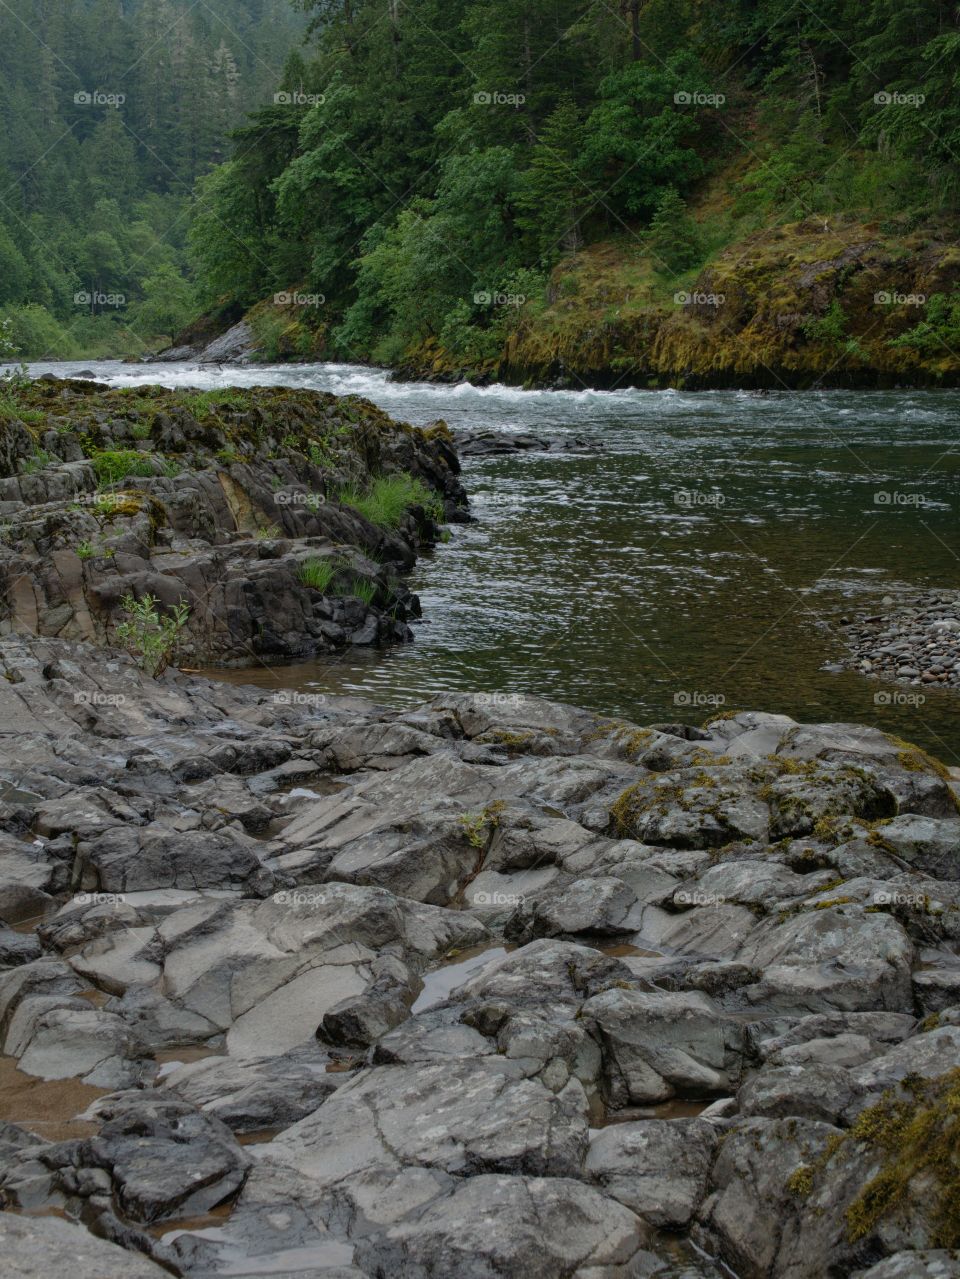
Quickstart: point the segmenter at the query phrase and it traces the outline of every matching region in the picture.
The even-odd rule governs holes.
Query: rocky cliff
[[[347,646],[410,639],[409,619],[418,615],[420,605],[403,582],[420,549],[437,540],[443,520],[466,518],[457,460],[444,427],[425,432],[394,422],[369,402],[279,387],[177,394],[158,387],[112,390],[94,382],[50,380],[16,387],[0,403],[0,629],[103,643],[116,639],[130,597],[150,596],[163,612],[184,603],[188,612],[177,650],[180,660],[226,662],[277,661]]]

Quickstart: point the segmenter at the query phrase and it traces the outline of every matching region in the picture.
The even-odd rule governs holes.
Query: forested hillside
[[[306,24],[286,0],[218,0],[212,5],[179,0],[6,0],[0,9],[0,314],[15,345],[32,355],[144,350],[153,335],[172,333],[196,308],[184,250],[194,181],[229,153],[228,132],[273,95],[285,58]]]
[[[202,182],[193,236],[202,299],[210,307],[228,297],[248,305],[296,286],[310,302],[298,308],[263,306],[252,317],[265,352],[275,354],[335,353],[451,375],[465,371],[556,372],[602,335],[593,365],[629,371],[662,346],[675,367],[695,366],[702,337],[690,329],[697,309],[730,320],[730,286],[747,291],[751,320],[795,263],[836,263],[829,289],[811,300],[782,289],[762,327],[808,362],[885,360],[896,370],[915,365],[960,331],[953,291],[956,215],[960,189],[960,10],[944,0],[656,0],[595,4],[569,0],[323,0],[313,3],[314,56],[289,65],[284,87],[308,98],[301,107],[268,105],[241,131],[235,157]],[[903,262],[921,262],[920,275],[933,306],[889,306],[865,319],[843,308],[847,280],[868,269],[869,295],[903,293]],[[725,288],[703,289],[702,269],[718,262]]]
[[[14,0],[0,49],[3,113],[12,122],[0,145],[0,169],[8,189],[0,206],[0,307],[28,354],[145,348],[203,312],[208,333],[249,309],[261,358],[331,357],[380,361],[418,374],[584,380],[736,380],[763,366],[777,377],[809,378],[827,367],[854,381],[874,375],[936,379],[960,375],[960,259],[955,248],[960,188],[960,7],[942,0],[533,0],[296,0],[221,0],[209,5]]]

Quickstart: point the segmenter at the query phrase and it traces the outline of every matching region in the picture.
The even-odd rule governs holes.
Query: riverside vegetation
[[[26,357],[152,352],[170,341],[185,356],[242,321],[243,349],[258,358],[374,360],[412,377],[519,380],[547,385],[811,386],[954,385],[960,372],[958,15],[946,0],[823,0],[799,8],[790,0],[637,0],[585,7],[579,0],[279,0],[213,0],[199,13],[166,4],[115,19],[102,8],[16,0],[12,35],[0,57],[0,108],[10,119],[0,157],[10,196],[0,213],[0,320]],[[168,59],[160,32],[178,33]]]
[[[77,1279],[275,1275],[354,1279],[627,1279],[735,1273],[745,1279],[947,1279],[960,1273],[957,1190],[960,1035],[960,778],[926,753],[877,729],[745,711],[647,727],[514,693],[440,694],[421,706],[390,710],[352,697],[228,686],[176,670],[177,661],[279,659],[325,646],[406,639],[402,571],[437,534],[435,516],[463,517],[464,499],[446,427],[404,428],[364,401],[266,388],[199,395],[52,380],[10,387],[2,424],[3,614],[0,633],[0,1239],[9,1272],[29,1277],[68,1268]]]
[[[200,181],[191,236],[206,319],[182,340],[190,343],[246,315],[258,358],[337,358],[384,363],[411,377],[519,381],[550,385],[727,386],[955,384],[959,371],[957,62],[960,34],[955,6],[936,0],[821,0],[800,10],[788,0],[661,0],[586,7],[574,0],[417,0],[407,4],[307,0],[316,40],[287,64],[282,88],[305,101],[299,112],[268,105],[238,133],[235,156]]]

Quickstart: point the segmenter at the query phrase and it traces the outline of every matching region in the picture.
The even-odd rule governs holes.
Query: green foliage
[[[150,455],[134,450],[101,450],[93,454],[91,462],[99,483],[106,485],[114,485],[129,476],[149,476],[156,472]]]
[[[352,488],[342,489],[338,496],[340,502],[355,509],[371,523],[383,529],[397,528],[410,509],[416,506],[422,507],[429,518],[439,522],[443,517],[443,505],[441,497],[418,479],[404,472],[375,477],[368,491],[364,493]]]
[[[183,0],[114,5],[98,0],[11,0],[3,6],[3,40],[0,44],[0,113],[4,126],[0,144],[0,317],[11,320],[20,352],[26,359],[90,357],[150,351],[197,313],[188,270],[186,231],[194,181],[227,156],[229,131],[241,124],[247,110],[273,97],[276,71],[306,24],[289,0],[217,0],[200,7]],[[220,227],[223,244],[232,240]]]
[[[179,402],[185,408],[198,420],[207,416],[221,406],[237,403],[238,396],[235,388],[213,389],[204,391],[179,395]]]
[[[40,471],[44,469],[55,460],[46,450],[39,450],[34,454],[25,460],[22,465],[22,470],[24,474],[32,474]]]
[[[93,558],[96,554],[96,550],[91,542],[87,540],[81,540],[76,547],[76,553],[81,560],[85,560]]]
[[[951,294],[935,293],[927,300],[925,319],[891,342],[892,347],[910,349],[922,354],[937,356],[951,354],[956,355],[960,348],[960,290]]]
[[[338,565],[330,559],[312,559],[304,562],[300,567],[298,576],[302,584],[323,593],[328,590],[338,571]]]
[[[812,340],[826,343],[836,347],[842,346],[847,332],[849,322],[840,302],[834,299],[824,316],[809,320],[802,326],[806,336]]]
[[[160,602],[148,593],[138,600],[128,593],[120,602],[127,618],[115,628],[117,637],[135,657],[142,670],[155,679],[165,670],[175,651],[182,631],[189,618],[189,606],[182,598],[166,615],[160,611]]]
[[[21,404],[15,395],[0,395],[0,421],[12,421],[17,420],[29,424],[37,424],[44,421],[45,416],[42,410],[32,409]]]
[[[688,215],[685,203],[674,188],[670,187],[662,195],[651,223],[647,239],[647,245],[657,264],[671,273],[682,272],[698,264],[702,255],[702,247],[696,223]]]
[[[372,604],[377,592],[377,587],[375,583],[368,580],[354,578],[350,583],[338,586],[332,593],[337,596],[342,597],[359,599],[368,606]]]

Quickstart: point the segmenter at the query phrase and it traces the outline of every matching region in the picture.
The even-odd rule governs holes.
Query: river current
[[[384,371],[342,364],[201,368],[193,364],[34,364],[31,371],[65,375],[87,369],[114,386],[158,382],[171,387],[282,384],[364,396],[398,418],[419,425],[443,418],[455,432],[480,429],[584,441],[581,450],[464,459],[464,472],[474,523],[453,527],[451,539],[420,560],[411,584],[421,597],[424,615],[413,644],[389,651],[354,650],[328,661],[224,673],[225,677],[270,687],[359,694],[389,703],[412,704],[450,689],[522,693],[566,701],[643,723],[667,720],[702,721],[718,707],[775,710],[801,719],[869,722],[921,744],[951,765],[960,764],[958,693],[908,690],[828,667],[843,655],[842,619],[882,609],[918,588],[956,588],[960,569],[960,398],[953,391],[815,392],[544,391],[391,382]]]

